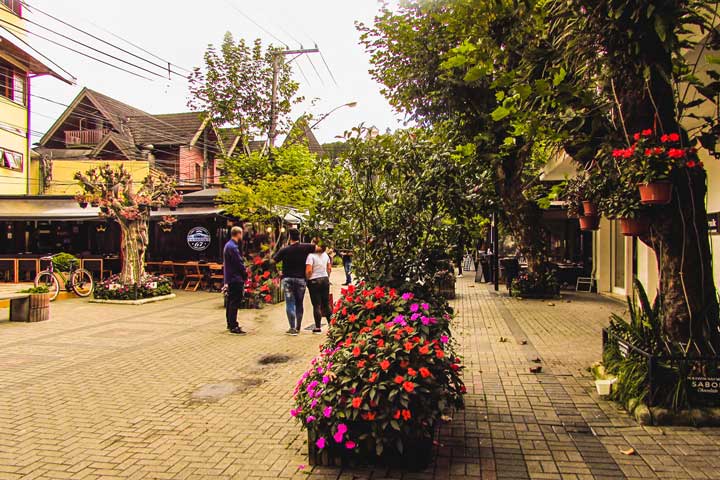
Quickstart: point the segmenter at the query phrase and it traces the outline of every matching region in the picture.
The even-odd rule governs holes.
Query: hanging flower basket
[[[159,210],[159,206],[154,204],[150,206],[151,211],[157,211]]]
[[[642,217],[640,218],[625,218],[619,219],[620,224],[620,228],[623,235],[628,236],[641,236],[647,234],[649,230],[650,223],[647,218]]]
[[[590,201],[583,201],[582,204],[583,204],[583,208],[584,216],[587,217],[597,217],[598,215],[598,211],[597,206],[594,202]]]
[[[596,216],[584,216],[579,218],[580,228],[583,231],[594,231],[599,229],[600,220],[600,216],[594,215]]]
[[[654,183],[641,184],[638,186],[641,199],[641,203],[649,205],[662,205],[670,203],[672,196],[673,187],[671,183],[667,182],[652,182]]]

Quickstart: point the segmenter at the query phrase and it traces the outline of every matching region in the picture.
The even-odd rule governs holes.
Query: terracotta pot
[[[620,228],[623,235],[628,236],[640,236],[645,234],[649,231],[650,221],[646,218],[624,218],[619,220],[620,224]]]
[[[589,217],[593,217],[598,216],[598,213],[597,206],[594,202],[590,201],[584,201],[582,202],[583,206],[584,216]]]
[[[596,216],[584,216],[579,218],[580,228],[583,231],[594,231],[599,229],[600,216],[594,215]]]
[[[668,182],[655,182],[657,183],[639,184],[639,191],[641,199],[641,203],[652,205],[661,205],[670,203],[672,196],[672,184]]]

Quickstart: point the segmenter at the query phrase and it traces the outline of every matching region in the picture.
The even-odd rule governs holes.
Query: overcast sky
[[[159,61],[113,37],[108,31],[139,45],[157,56],[189,69],[202,63],[202,56],[209,43],[220,44],[226,31],[249,40],[260,37],[264,42],[278,44],[280,39],[291,48],[319,46],[336,81],[336,85],[319,55],[297,60],[294,76],[301,85],[299,93],[307,99],[296,107],[294,116],[308,111],[318,117],[339,105],[357,100],[357,107],[340,109],[317,127],[316,134],[321,142],[335,141],[334,137],[361,122],[378,127],[382,131],[400,126],[400,120],[379,92],[380,86],[370,78],[368,58],[358,40],[359,35],[354,26],[355,20],[370,22],[379,8],[377,0],[203,0],[128,0],[120,2],[89,0],[26,0],[29,4],[150,60]],[[175,75],[171,81],[155,77],[153,81],[143,80],[31,36],[32,44],[77,78],[77,85],[69,86],[51,78],[34,79],[32,93],[67,105],[85,85],[150,113],[167,113],[185,111],[188,97],[187,81]],[[39,13],[25,10],[27,18],[102,50],[151,69],[155,67],[103,45]],[[63,106],[33,98],[33,131],[45,132],[63,110]],[[29,29],[118,65],[122,64],[55,36],[30,23]],[[40,134],[34,133],[35,142]],[[313,106],[311,99],[318,99]]]

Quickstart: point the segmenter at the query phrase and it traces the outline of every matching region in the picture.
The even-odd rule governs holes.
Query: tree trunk
[[[137,220],[119,220],[121,231],[122,270],[120,276],[121,283],[125,285],[133,285],[139,283],[142,278],[145,274],[145,255],[148,242],[148,225],[147,220],[142,216]]]

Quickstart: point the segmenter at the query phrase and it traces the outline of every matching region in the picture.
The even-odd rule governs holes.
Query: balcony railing
[[[64,132],[65,136],[65,142],[67,146],[76,145],[97,145],[109,131],[108,129],[90,129],[86,130],[69,130]]]

